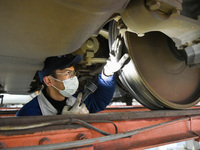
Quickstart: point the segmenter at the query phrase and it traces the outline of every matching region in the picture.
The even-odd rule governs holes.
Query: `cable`
[[[48,122],[36,124],[21,126],[6,126],[0,127],[0,131],[17,130],[32,129],[34,128],[41,127],[45,127],[45,126],[57,124],[70,122],[70,119],[66,119],[68,120],[61,120]]]
[[[18,130],[31,129],[35,128],[48,126],[51,125],[61,124],[68,123],[73,124],[71,123],[76,123],[83,126],[91,129],[102,134],[103,135],[111,135],[111,133],[106,132],[97,128],[86,122],[79,119],[75,119],[71,118],[71,119],[62,120],[54,121],[43,123],[36,124],[23,126],[10,126],[0,127],[0,131],[7,131]],[[108,123],[112,123],[114,125],[116,132],[117,134],[118,132],[117,126],[112,122],[110,121],[96,121],[90,120],[87,122],[93,122]]]
[[[77,119],[72,119],[73,124],[74,123],[78,123],[77,122],[86,127],[98,132],[102,134],[103,135],[112,135],[110,133],[103,131],[95,127],[84,121]]]
[[[91,120],[93,121],[89,121],[87,122],[98,123],[110,123],[114,125],[115,129],[115,134],[119,133],[118,132],[118,129],[116,125],[116,124],[111,121],[103,120]]]

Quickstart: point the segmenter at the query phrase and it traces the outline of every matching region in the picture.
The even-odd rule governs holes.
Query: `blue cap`
[[[66,55],[60,56],[54,56],[46,58],[46,60],[44,62],[44,69],[43,67],[42,71],[38,71],[39,77],[41,82],[43,82],[43,78],[46,76],[47,76],[53,71],[57,69],[62,69],[70,67],[81,62],[83,58],[81,57],[83,56],[79,55],[74,56],[70,54]]]

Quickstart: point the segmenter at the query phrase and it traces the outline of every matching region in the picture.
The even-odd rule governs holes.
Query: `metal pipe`
[[[84,121],[93,120],[102,120],[117,121],[141,119],[155,118],[166,117],[176,117],[185,116],[196,115],[200,115],[200,109],[188,109],[186,110],[164,110],[150,111],[130,112],[123,112],[103,113],[98,113],[83,115],[63,115],[43,116],[35,116],[34,118],[29,116],[20,117],[0,118],[0,127],[11,125],[11,126],[14,125],[16,126],[24,124],[23,125],[25,126],[35,124],[44,123],[53,121],[64,120],[74,118],[79,119]]]

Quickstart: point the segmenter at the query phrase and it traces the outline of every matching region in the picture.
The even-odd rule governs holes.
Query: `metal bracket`
[[[189,117],[188,115],[190,123],[189,126],[189,132],[194,135],[199,137],[198,138],[194,140],[196,141],[200,141],[200,134],[199,134],[194,131],[193,130],[192,125],[193,119],[190,115]]]
[[[199,65],[200,63],[200,43],[196,44],[194,44],[185,48],[185,50],[187,57],[187,65],[189,65],[191,67],[200,67]]]

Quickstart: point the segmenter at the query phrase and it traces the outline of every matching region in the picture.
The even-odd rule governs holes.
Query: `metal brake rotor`
[[[130,62],[123,67],[119,76],[120,80],[124,85],[126,89],[133,93],[139,101],[147,107],[151,109],[164,109],[162,108],[181,109],[188,108],[193,106],[199,102],[200,92],[200,68],[191,69],[185,62],[181,57],[177,56],[175,51],[176,49],[172,41],[168,42],[168,37],[160,32],[154,32],[146,33],[144,37],[138,37],[135,33],[126,32],[125,37],[125,44],[129,52],[131,58]]]
[[[123,86],[129,94],[144,106],[151,109],[162,109],[163,107],[154,101],[153,98],[149,99],[148,97],[146,98],[141,97],[141,93],[143,96],[143,92],[148,92],[148,90],[144,91],[145,90],[141,91],[140,88],[141,90],[140,85],[142,84],[136,84],[139,83],[141,81],[137,80],[131,81],[130,82],[126,79],[131,79],[131,77],[129,78],[125,77],[124,74],[125,73],[129,72],[130,74],[129,75],[131,76],[135,73],[131,73],[128,70],[126,71],[118,71],[118,76],[121,82],[120,86],[120,88],[122,84]],[[120,35],[119,29],[117,28],[118,24],[119,23],[114,20],[110,22],[109,29],[109,48],[111,51],[112,43],[113,45],[115,39]],[[134,64],[132,63],[128,63],[133,65],[129,66],[131,67],[131,70],[133,70]],[[133,77],[138,79],[140,78],[138,77]],[[134,82],[138,82],[136,83]],[[135,87],[136,85],[136,89]]]

